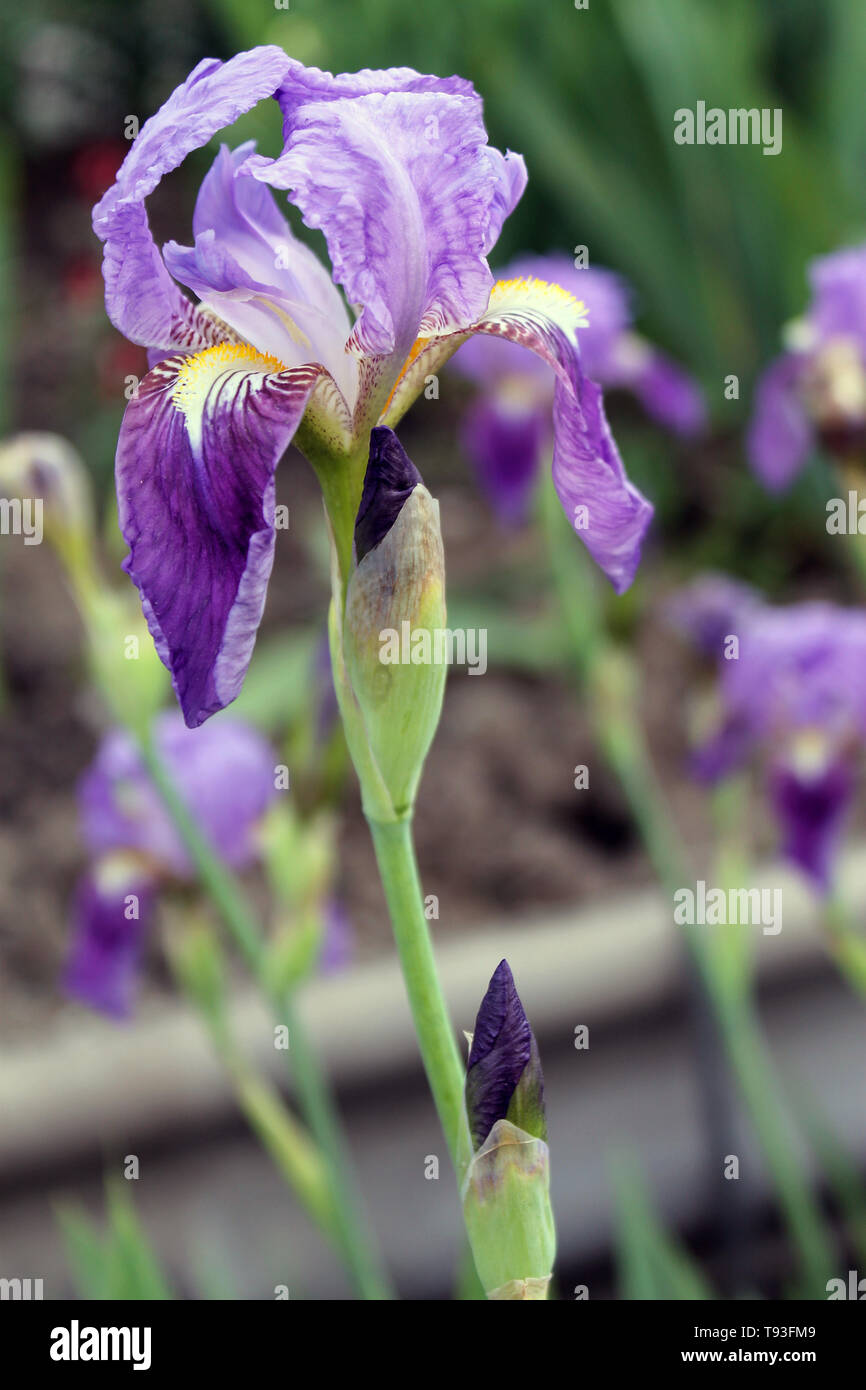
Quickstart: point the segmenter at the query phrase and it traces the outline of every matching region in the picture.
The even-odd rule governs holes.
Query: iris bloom
[[[698,753],[697,772],[708,780],[717,780],[757,755],[764,765],[771,802],[782,830],[784,853],[824,892],[830,885],[834,851],[855,786],[854,768],[857,751],[866,741],[866,614],[819,601],[775,609],[743,586],[706,578],[677,599],[674,610],[676,624],[719,660],[718,715],[714,732]],[[738,637],[738,656],[725,656],[725,642],[731,636]]]
[[[149,349],[153,366],[125,411],[116,460],[120,524],[131,551],[124,565],[138,587],[156,647],[169,668],[187,723],[193,727],[235,698],[243,681],[261,615],[274,551],[274,470],[293,437],[320,476],[345,583],[372,427],[395,425],[444,361],[473,333],[510,339],[538,355],[555,374],[553,472],[567,515],[585,505],[590,522],[580,536],[618,590],[630,584],[652,508],[628,481],[604,416],[599,388],[584,376],[575,339],[583,308],[568,290],[530,278],[494,283],[485,260],[527,182],[523,160],[488,146],[480,99],[465,79],[424,76],[405,68],[334,76],[291,59],[269,45],[239,54],[227,63],[205,59],[140,131],[111,188],[94,210],[94,227],[103,244],[107,313],[120,332]],[[282,110],[284,146],[275,160],[259,156],[250,144],[220,150],[200,190],[193,218],[193,246],[153,244],[144,202],[168,172],[260,100],[274,97]],[[324,233],[334,278],[293,234],[269,190],[287,193],[308,226]]]
[[[74,938],[66,978],[67,991],[90,1006],[121,1018],[130,1013],[143,941],[161,885],[194,883],[194,870],[180,836],[142,762],[133,739],[118,728],[107,734],[79,788],[80,821],[91,864],[78,889]],[[267,809],[276,796],[274,770],[277,759],[265,739],[243,722],[226,718],[195,735],[188,730],[177,712],[160,715],[154,730],[156,748],[203,835],[227,865],[236,870],[248,869],[258,856],[257,829]]]
[[[513,523],[524,520],[538,469],[550,446],[550,407],[555,385],[547,364],[519,352],[511,343],[478,337],[468,344],[454,365],[480,387],[480,395],[467,414],[463,428],[464,447],[475,466],[481,484],[504,522]],[[631,390],[652,419],[684,437],[698,431],[704,423],[704,407],[698,387],[675,363],[631,330],[632,317],[627,286],[614,272],[599,268],[577,269],[567,255],[553,254],[542,257],[524,255],[502,272],[507,279],[556,281],[586,305],[586,323],[578,329],[582,369],[600,387]]]
[[[805,315],[787,328],[787,350],[770,365],[758,382],[747,444],[751,464],[765,485],[775,491],[787,487],[802,467],[818,441],[831,453],[845,457],[862,452],[866,441],[866,244],[816,259],[808,272],[813,297]]]

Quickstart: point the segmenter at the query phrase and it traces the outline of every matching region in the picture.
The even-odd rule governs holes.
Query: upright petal
[[[754,409],[747,436],[747,452],[753,468],[765,485],[772,491],[780,491],[788,487],[805,462],[813,441],[813,433],[800,394],[802,361],[796,354],[785,354],[772,363],[759,380],[756,391]]]
[[[112,322],[127,337],[152,349],[199,348],[219,340],[207,318],[202,316],[172,281],[153,242],[143,202],[168,172],[177,167],[191,151],[206,144],[214,135],[264,98],[274,95],[290,63],[280,48],[265,46],[242,53],[224,64],[215,59],[204,59],[152,118],[145,123],[118,173],[117,180],[94,209],[93,223],[96,234],[105,244],[104,271],[107,313]]]
[[[408,67],[398,67],[381,70],[365,69],[350,74],[335,74],[313,67],[307,67],[295,59],[289,59],[287,71],[276,97],[284,116],[284,138],[288,139],[298,120],[297,109],[311,103],[332,101],[376,93],[402,92],[407,93],[438,93],[478,98],[470,81],[458,76],[445,78],[422,74]]]
[[[123,564],[141,592],[143,606],[158,652],[168,668],[187,723],[193,728],[237,696],[246,671],[261,616],[274,553],[274,471],[324,370],[318,364],[289,370],[243,346],[220,346],[188,358],[170,357],[148,374],[127,409],[121,429],[116,464],[120,526],[131,552]]]
[[[488,147],[479,100],[463,82],[425,77],[405,71],[338,77],[292,70],[279,96],[286,115],[286,150],[273,164],[261,160],[255,176],[288,192],[309,225],[325,232],[336,281],[342,284],[351,303],[364,307],[348,343],[360,355],[405,357],[417,337],[466,327],[484,310],[492,282],[485,258],[525,181],[519,157],[499,155]]]
[[[199,192],[193,222],[195,245],[187,248],[171,241],[163,248],[166,265],[173,275],[195,293],[205,305],[259,351],[277,356],[289,366],[318,360],[326,365],[350,401],[357,390],[357,363],[344,349],[351,325],[344,302],[329,273],[310,248],[297,240],[268,187],[246,171],[255,146],[250,142],[232,151],[223,145]]]

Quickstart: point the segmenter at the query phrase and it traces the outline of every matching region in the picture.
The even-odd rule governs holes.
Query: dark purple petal
[[[461,439],[464,450],[472,461],[481,487],[502,522],[507,525],[518,525],[526,521],[541,461],[551,435],[550,408],[511,408],[501,395],[488,398],[482,397],[470,407],[461,424]]]
[[[494,972],[477,1015],[468,1062],[466,1082],[466,1107],[473,1144],[476,1150],[483,1144],[496,1121],[507,1117],[518,1086],[533,1057],[534,1038],[518,995],[507,961],[503,960]]]
[[[186,728],[179,713],[171,710],[158,717],[153,732],[156,749],[201,832],[219,855],[232,869],[245,869],[257,856],[256,832],[264,813],[278,794],[275,787],[276,755],[263,737],[241,721],[223,716],[194,731]],[[130,735],[117,729],[105,737],[78,790],[83,835],[91,856],[98,857],[130,850],[156,871],[186,880],[195,876],[188,854]]]
[[[813,432],[800,394],[803,360],[796,354],[786,354],[779,358],[764,372],[757,385],[753,413],[747,436],[747,453],[753,468],[766,487],[773,491],[781,491],[789,485],[805,462],[813,443]]]
[[[152,914],[154,898],[153,884],[139,869],[107,861],[79,883],[75,902],[73,939],[64,979],[64,988],[69,995],[95,1009],[117,1018],[125,1018],[130,1014],[134,1001],[143,937]]]
[[[168,275],[150,234],[144,203],[166,173],[178,166],[191,151],[208,143],[212,136],[262,99],[273,95],[290,63],[280,48],[265,46],[240,54],[224,64],[214,59],[204,59],[182,85],[175,90],[160,110],[143,126],[118,173],[117,180],[93,211],[95,234],[105,243],[104,271],[107,314],[116,327],[130,339],[150,348],[200,348],[219,340],[218,332],[205,316],[189,302]]]
[[[250,349],[225,345],[187,359],[171,357],[150,372],[126,410],[119,439],[116,466],[120,526],[131,552],[124,565],[141,592],[144,612],[160,656],[167,666],[188,725],[194,727],[238,696],[251,654],[263,607],[274,553],[274,470],[293,435],[323,369],[314,366],[279,372],[279,363],[260,357]]]
[[[808,876],[819,891],[826,892],[830,889],[832,864],[845,817],[853,792],[853,777],[849,766],[842,760],[828,765],[816,775],[804,776],[788,766],[780,765],[774,769],[771,778],[771,795],[775,811],[783,830],[783,854]]]
[[[415,487],[424,480],[406,453],[393,431],[386,427],[376,427],[371,431],[369,460],[354,533],[356,556],[358,563],[388,534]]]
[[[335,277],[352,303],[363,307],[348,344],[360,355],[406,357],[416,338],[467,327],[484,309],[493,282],[485,259],[524,184],[525,172],[518,156],[504,156],[488,147],[480,100],[459,79],[426,78],[406,70],[335,77],[293,66],[279,96],[285,115],[285,150],[275,162],[259,161],[255,176],[287,192],[310,226],[324,231]]]

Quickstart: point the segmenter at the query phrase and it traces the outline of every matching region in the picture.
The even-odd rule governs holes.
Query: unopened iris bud
[[[389,804],[386,818],[398,818],[411,810],[423,764],[439,720],[447,668],[441,635],[445,627],[444,562],[438,507],[392,430],[382,427],[372,430],[370,458],[355,528],[356,567],[349,581],[343,620],[343,656],[351,695],[359,710],[374,774],[364,778],[363,761],[359,762],[363,782],[375,781]],[[365,784],[365,799],[369,806],[371,787]],[[373,814],[382,817],[381,799]]]
[[[30,511],[30,529],[36,533],[35,539],[41,542],[43,534],[56,548],[67,565],[81,562],[80,552],[93,542],[93,510],[90,482],[81,457],[70,443],[60,436],[46,432],[24,432],[0,444],[0,496],[17,500]]]
[[[478,1013],[470,1051],[466,1082],[466,1112],[475,1153],[469,1165],[463,1191],[464,1216],[478,1274],[489,1300],[545,1300],[555,1253],[555,1232],[549,1192],[549,1154],[546,1138],[542,1073],[537,1046],[506,961],[502,961],[493,976]]]

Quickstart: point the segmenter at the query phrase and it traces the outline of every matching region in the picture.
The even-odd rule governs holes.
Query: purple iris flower
[[[133,1002],[139,957],[160,884],[193,882],[194,872],[186,850],[129,734],[119,728],[107,734],[79,787],[80,822],[91,865],[77,892],[74,936],[65,981],[68,992],[93,1007],[122,1018],[129,1013]],[[225,718],[195,734],[186,728],[178,712],[161,714],[154,725],[154,744],[200,830],[226,864],[237,871],[249,867],[257,857],[256,831],[275,796],[275,753],[257,732],[238,720]]]
[[[866,443],[866,245],[839,251],[814,260],[808,273],[812,297],[805,315],[788,327],[788,349],[768,367],[758,382],[747,442],[748,453],[753,468],[767,487],[777,492],[788,486],[802,467],[816,443],[821,442],[829,452],[844,457],[861,451]]]
[[[142,128],[112,186],[94,210],[94,228],[105,245],[104,271],[108,317],[128,338],[149,348],[152,368],[126,409],[116,459],[120,525],[131,551],[124,565],[138,587],[157,650],[168,667],[188,725],[196,726],[236,697],[250,659],[274,555],[274,471],[293,436],[322,475],[364,466],[371,428],[396,425],[425,383],[472,334],[509,339],[537,354],[555,374],[553,472],[566,514],[586,506],[589,520],[580,537],[619,591],[631,582],[652,508],[629,482],[607,426],[598,387],[583,375],[575,336],[583,311],[569,290],[530,278],[494,283],[486,259],[526,183],[523,160],[488,146],[479,97],[465,79],[425,76],[405,68],[337,75],[306,67],[269,45],[222,62],[205,59]],[[258,156],[251,145],[221,149],[200,190],[193,219],[193,246],[154,246],[144,203],[166,173],[259,101],[273,96],[282,110],[284,148],[275,160]],[[294,235],[269,190],[286,192],[308,226],[324,233],[334,278]]]
[[[738,605],[736,591],[729,587],[727,621],[718,622],[716,652],[719,662],[719,716],[715,732],[699,751],[695,771],[706,780],[715,781],[759,754],[765,767],[770,800],[782,830],[784,853],[824,892],[830,885],[834,852],[854,788],[854,768],[858,749],[866,742],[866,614],[817,601],[778,609],[762,602],[756,593],[746,590]],[[693,635],[709,632],[707,580],[677,598],[674,621],[688,630],[688,607],[694,607]],[[738,651],[728,640],[736,636]]]
[[[554,383],[548,365],[518,352],[512,343],[476,337],[463,350],[455,365],[482,389],[463,422],[463,443],[483,487],[503,521],[510,525],[525,520],[538,468],[550,445],[550,407]],[[600,268],[578,269],[563,253],[544,256],[522,256],[502,273],[509,278],[536,278],[561,284],[586,306],[586,321],[578,330],[582,369],[603,388],[623,388],[635,394],[650,417],[675,433],[686,436],[699,432],[705,421],[703,401],[697,385],[682,369],[631,330],[632,318],[628,288],[616,273]]]
[[[507,961],[502,960],[493,974],[477,1015],[468,1061],[465,1088],[466,1110],[475,1151],[482,1147],[496,1122],[506,1119],[534,1137],[546,1140],[543,1077],[537,1045],[521,1002]]]

